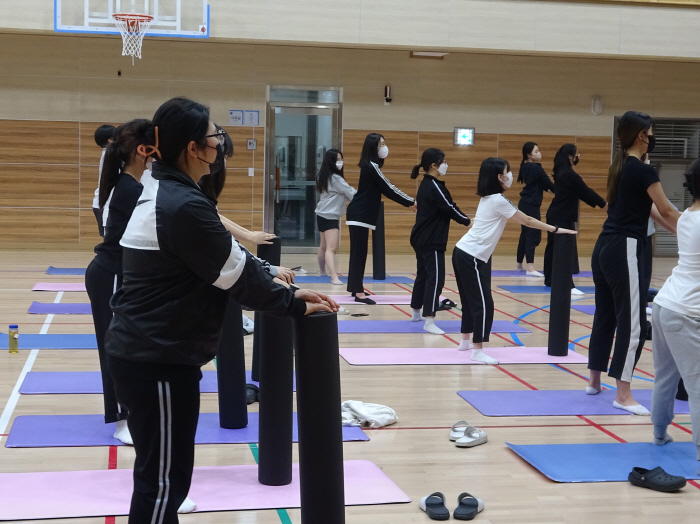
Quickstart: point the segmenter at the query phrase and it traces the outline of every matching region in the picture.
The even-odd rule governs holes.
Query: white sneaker
[[[526,276],[535,277],[544,277],[544,274],[538,271],[526,271]]]
[[[576,288],[572,288],[571,291],[571,295],[577,296],[581,295],[585,295],[585,293],[580,290]]]
[[[247,333],[245,334],[250,334],[254,332],[254,321],[244,315],[242,315],[242,323],[243,330]]]
[[[186,498],[181,505],[177,511],[178,514],[185,514],[190,513],[195,511],[197,507],[195,503],[188,497],[186,497]]]

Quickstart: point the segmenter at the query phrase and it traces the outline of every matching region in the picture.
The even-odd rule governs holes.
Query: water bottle
[[[18,340],[19,336],[18,325],[9,325],[9,353],[18,353]]]

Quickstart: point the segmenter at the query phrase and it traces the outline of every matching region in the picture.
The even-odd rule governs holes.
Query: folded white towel
[[[398,417],[396,413],[392,408],[382,405],[370,403],[364,403],[360,401],[350,400],[342,403],[341,407],[343,420],[343,425],[366,426],[373,428],[379,428],[398,422]]]

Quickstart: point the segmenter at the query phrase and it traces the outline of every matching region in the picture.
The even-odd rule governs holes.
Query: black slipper
[[[246,384],[246,396],[247,404],[251,404],[258,401],[259,389],[258,387],[252,384]]]
[[[671,492],[676,491],[682,488],[686,485],[686,478],[679,476],[669,475],[660,467],[649,470],[643,468],[635,467],[629,475],[628,479],[633,485],[650,489],[662,492]]]
[[[355,297],[355,302],[363,303],[369,305],[375,305],[376,303],[375,301],[367,297],[368,298],[360,298],[356,296]]]
[[[433,520],[439,520],[441,521],[450,519],[450,513],[445,504],[445,498],[443,494],[439,492],[436,492],[420,499],[419,504],[420,508],[425,511],[429,518]]]
[[[446,298],[441,301],[438,306],[437,310],[440,311],[446,311],[451,309],[452,308],[457,306],[457,304],[451,300]]]
[[[479,512],[481,512],[484,508],[484,504],[482,500],[475,497],[466,492],[459,495],[458,500],[458,506],[455,510],[453,515],[456,520],[473,520]]]

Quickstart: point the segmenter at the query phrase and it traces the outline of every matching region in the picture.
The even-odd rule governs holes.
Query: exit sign
[[[455,139],[454,144],[460,146],[470,146],[474,144],[474,136],[475,132],[474,128],[455,128]]]

